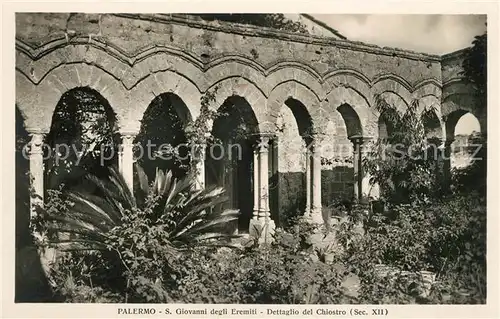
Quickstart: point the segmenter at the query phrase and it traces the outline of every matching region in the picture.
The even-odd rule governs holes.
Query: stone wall
[[[278,137],[277,192],[279,214],[304,205],[305,161],[305,142],[299,127],[306,126],[310,133],[314,133],[322,150],[322,205],[327,206],[338,198],[352,198],[354,184],[351,136],[378,137],[378,115],[373,106],[374,97],[379,93],[402,112],[413,99],[419,99],[422,106],[434,106],[444,135],[446,116],[456,110],[470,110],[464,101],[470,98],[470,89],[458,80],[459,54],[442,58],[438,56],[332,38],[288,33],[265,28],[217,22],[209,22],[183,15],[147,14],[114,14],[18,13],[16,17],[16,104],[23,117],[26,130],[31,133],[45,133],[49,131],[53,112],[62,94],[75,87],[91,87],[106,99],[115,113],[119,133],[133,135],[138,133],[144,112],[157,95],[169,92],[179,96],[189,109],[189,118],[195,119],[200,111],[200,99],[205,92],[218,88],[211,106],[216,110],[230,96],[237,95],[244,98],[253,109],[261,133],[273,133]],[[292,112],[287,104],[291,99],[300,110]]]
[[[32,84],[45,89],[44,82],[58,90],[65,90],[58,82],[71,78],[80,79],[86,84],[95,85],[98,91],[107,90],[118,119],[122,126],[137,126],[142,113],[154,96],[159,94],[163,88],[155,85],[153,77],[181,95],[195,116],[200,93],[217,84],[253,94],[258,105],[252,105],[263,122],[276,120],[273,91],[279,90],[281,84],[291,81],[297,84],[301,90],[311,93],[307,106],[318,112],[320,105],[328,112],[343,102],[358,102],[363,99],[370,106],[374,94],[391,91],[408,103],[412,98],[430,95],[439,96],[441,73],[439,57],[341,40],[293,34],[249,26],[238,26],[214,22],[209,23],[182,17],[161,15],[63,14],[18,14],[16,18],[17,58],[17,67],[21,77],[19,85],[26,89]],[[54,98],[38,104],[46,104],[48,115],[58,95]],[[363,110],[362,121],[367,127],[370,110]],[[272,115],[264,116],[266,101]],[[91,76],[89,83],[84,82],[86,76]],[[22,110],[30,107],[21,105]],[[88,75],[95,68],[100,69]],[[289,92],[276,92],[281,95]]]
[[[480,122],[482,134],[486,132],[487,122],[486,114],[487,106],[477,104],[481,99],[478,98],[472,86],[465,81],[463,74],[463,69],[462,64],[466,53],[466,49],[462,49],[443,56],[441,64],[442,66],[442,98],[441,107],[443,119],[446,124],[446,134],[448,139],[453,139],[454,128],[461,116],[468,112],[474,115]]]

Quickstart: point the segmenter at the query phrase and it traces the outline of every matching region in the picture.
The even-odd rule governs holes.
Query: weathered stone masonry
[[[461,65],[461,51],[443,57],[390,48],[385,48],[339,39],[292,34],[264,28],[203,21],[185,15],[133,14],[50,14],[25,13],[16,15],[16,105],[23,117],[26,130],[32,137],[30,167],[35,191],[43,196],[43,156],[37,147],[50,130],[53,112],[62,95],[72,88],[89,87],[100,93],[109,103],[116,114],[118,130],[122,137],[123,149],[119,157],[119,165],[128,180],[132,181],[132,142],[140,129],[142,116],[153,99],[160,94],[170,92],[182,99],[194,120],[200,113],[200,99],[205,92],[218,87],[213,108],[217,110],[230,96],[239,96],[249,104],[258,122],[258,133],[278,149],[271,157],[261,143],[253,154],[254,206],[253,220],[280,223],[281,213],[294,205],[302,193],[307,215],[320,220],[322,206],[328,206],[335,197],[360,198],[369,194],[367,179],[361,171],[359,148],[363,146],[363,141],[378,138],[379,115],[373,106],[375,95],[380,94],[401,111],[414,99],[418,99],[422,108],[434,105],[439,125],[433,128],[435,136],[448,144],[453,137],[453,128],[461,115],[469,111],[479,119],[482,131],[486,133],[486,114],[479,113],[474,94],[459,76]],[[269,172],[277,174],[277,192],[273,204],[269,204]],[[347,151],[340,153],[334,147],[344,145]],[[269,158],[274,156],[277,160],[269,167]],[[306,151],[305,144],[314,143],[314,147]],[[200,175],[200,186],[205,178]]]

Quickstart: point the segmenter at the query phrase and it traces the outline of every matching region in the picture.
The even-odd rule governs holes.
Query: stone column
[[[380,195],[379,185],[377,184],[372,185],[370,182],[371,176],[366,170],[363,166],[363,158],[368,155],[369,151],[371,147],[375,147],[375,145],[369,143],[374,139],[371,137],[361,137],[359,140],[359,177],[358,181],[360,186],[359,191],[359,196],[360,200],[365,201],[372,199],[378,199]]]
[[[121,137],[122,141],[121,146],[119,152],[119,169],[125,180],[129,186],[132,191],[133,189],[133,165],[134,161],[133,156],[133,142],[136,134],[128,133],[122,133]],[[146,152],[143,156],[147,156]]]
[[[265,136],[261,136],[258,147],[259,147],[259,187],[259,218],[266,220],[270,216],[269,207],[269,149],[269,137]]]
[[[31,181],[30,185],[33,192],[30,199],[30,219],[32,220],[36,215],[36,207],[42,207],[44,203],[44,169],[43,152],[44,134],[40,133],[30,133],[31,139],[28,150],[30,165],[30,177]],[[39,247],[38,252],[42,269],[46,276],[49,276],[51,263],[55,262],[56,254],[56,249],[52,247]],[[42,242],[46,240],[43,234],[34,231],[33,235],[35,239]]]
[[[363,138],[360,136],[353,136],[350,138],[353,145],[353,157],[354,193],[354,202],[358,203],[362,200],[363,192],[363,181],[362,158],[362,150]]]
[[[257,199],[258,204],[257,211],[257,219],[254,210],[254,215],[250,222],[250,236],[257,237],[260,243],[269,243],[272,239],[275,227],[275,223],[271,218],[269,206],[269,146],[270,136],[264,135],[260,135],[257,141],[254,156],[254,160],[257,156],[258,165],[256,165],[257,173],[254,172],[254,177],[258,178],[258,182],[254,184],[254,189],[258,188],[258,196],[256,197],[254,192],[254,199]]]
[[[257,220],[259,216],[259,194],[260,190],[259,179],[259,152],[258,147],[254,147],[253,152],[253,218],[251,219]]]
[[[312,193],[311,204],[311,211],[310,215],[312,222],[317,223],[322,223],[323,221],[322,213],[321,196],[321,157],[319,143],[316,136],[312,143],[311,152],[312,152],[311,157],[311,178],[311,189]]]
[[[310,217],[311,211],[311,194],[312,196],[311,187],[311,153],[308,147],[306,149],[305,174],[305,178],[306,196],[306,203],[305,212],[304,216],[307,218]]]
[[[30,165],[30,177],[31,183],[30,183],[33,193],[31,194],[30,205],[31,218],[35,217],[36,211],[36,206],[43,206],[44,188],[44,171],[43,152],[44,134],[38,133],[30,133],[31,139],[29,145],[28,153]]]

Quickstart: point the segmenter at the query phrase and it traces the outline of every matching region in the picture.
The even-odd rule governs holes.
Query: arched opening
[[[435,112],[432,110],[425,110],[422,114],[421,118],[424,129],[426,139],[430,141],[434,140],[438,140],[442,139],[442,133],[441,124],[439,119]]]
[[[386,141],[390,140],[390,138],[394,136],[396,129],[394,124],[399,115],[396,110],[392,109],[388,109],[381,113],[378,119],[378,139],[381,141]]]
[[[326,126],[326,134],[321,142],[322,150],[322,172],[321,176],[322,182],[322,205],[327,214],[334,215],[338,215],[340,203],[351,202],[355,196],[355,189],[357,186],[356,175],[356,167],[359,166],[355,159],[353,140],[363,134],[360,120],[358,114],[351,105],[347,103],[336,106],[336,111],[332,112],[332,118]]]
[[[219,209],[240,209],[240,217],[237,225],[228,225],[233,231],[248,232],[250,220],[253,212],[253,150],[252,143],[253,135],[258,133],[258,123],[252,108],[244,98],[237,96],[228,97],[218,110],[218,115],[213,124],[212,133],[215,140],[207,146],[205,165],[205,179],[206,185],[217,185],[225,188],[229,200]]]
[[[277,144],[272,157],[274,160],[272,168],[273,174],[271,178],[270,187],[271,202],[276,204],[271,206],[275,210],[271,210],[272,217],[278,226],[288,226],[291,220],[304,212],[306,208],[307,194],[307,178],[309,178],[306,169],[309,169],[307,162],[307,146],[311,143],[313,127],[312,120],[304,104],[296,99],[288,98],[280,109],[276,124]]]
[[[348,139],[354,136],[362,135],[361,123],[358,115],[351,105],[345,103],[336,108],[341,115],[345,123],[346,131]]]
[[[189,111],[187,107],[184,103],[177,95],[170,93],[165,93],[158,96],[150,103],[143,116],[141,123],[141,129],[134,141],[138,144],[134,152],[138,163],[142,166],[146,174],[150,180],[154,179],[157,168],[171,171],[174,177],[179,178],[184,177],[189,168],[190,162],[190,150],[187,144],[187,140],[184,129],[191,119]]]
[[[68,91],[62,95],[54,111],[51,128],[46,140],[47,146],[44,151],[45,165],[45,189],[55,189],[63,187],[88,187],[82,184],[84,175],[89,172],[100,177],[106,177],[109,165],[116,165],[118,156],[116,145],[117,137],[115,133],[116,117],[109,104],[98,92],[88,87],[80,87]]]
[[[447,133],[447,138],[450,142],[452,139],[450,157],[450,167],[458,169],[465,168],[473,163],[475,154],[478,147],[482,147],[482,140],[480,122],[473,114],[464,110],[459,110],[452,113],[448,116],[446,129]]]

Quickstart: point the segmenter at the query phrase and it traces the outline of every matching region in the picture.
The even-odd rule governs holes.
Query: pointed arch
[[[106,99],[116,115],[118,123],[122,119],[128,105],[128,93],[118,80],[98,67],[83,63],[76,64],[64,65],[52,70],[38,85],[34,85],[25,75],[18,71],[16,73],[16,102],[19,106],[22,112],[26,117],[26,126],[28,130],[37,131],[48,133],[52,123],[52,116],[57,105],[64,93],[76,88],[83,87],[87,87],[96,91]]]
[[[325,102],[325,108],[333,112],[338,111],[342,116],[346,125],[347,132],[349,136],[358,134],[362,135],[371,136],[375,133],[373,125],[373,112],[370,108],[367,98],[352,88],[341,87],[337,87],[328,93]]]
[[[318,125],[324,119],[321,119],[319,110],[320,106],[320,102],[318,98],[313,92],[303,85],[294,81],[288,81],[275,87],[267,100],[266,109],[267,112],[271,121],[271,125],[275,127],[277,119],[280,113],[281,108],[285,105],[290,108],[301,131],[300,133],[303,137],[307,133],[311,133],[315,132]]]

